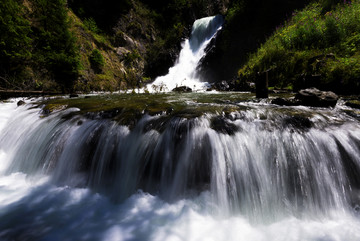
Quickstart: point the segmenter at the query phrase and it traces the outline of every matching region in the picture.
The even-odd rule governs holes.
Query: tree
[[[11,82],[4,83],[6,78],[11,75],[11,76],[21,72],[27,62],[31,57],[31,49],[32,41],[29,35],[31,32],[30,23],[24,16],[24,9],[20,1],[16,0],[8,0],[4,1],[0,1],[0,72],[0,76],[3,78],[0,82],[0,86],[7,87],[15,87],[14,79],[8,80]]]
[[[34,31],[36,40],[36,55],[35,60],[40,64],[44,64],[51,73],[56,82],[61,85],[63,91],[72,91],[74,83],[78,76],[79,66],[79,56],[78,49],[76,45],[76,40],[70,30],[69,20],[65,0],[54,0],[50,1],[46,0],[34,0],[33,3],[34,9],[35,27]]]

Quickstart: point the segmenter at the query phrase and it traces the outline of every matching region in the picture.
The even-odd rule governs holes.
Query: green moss
[[[73,99],[62,98],[52,99],[48,100],[41,104],[45,105],[44,109],[48,112],[51,112],[60,108],[80,108],[79,114],[102,112],[109,112],[116,111],[119,113],[125,113],[128,117],[132,112],[134,116],[138,113],[153,115],[162,114],[174,115],[186,118],[192,118],[201,116],[206,113],[215,113],[219,114],[224,113],[228,114],[234,111],[246,108],[236,103],[254,98],[253,94],[240,94],[236,93],[216,94],[200,94],[194,93],[180,94],[172,93],[170,94],[119,94],[92,96],[91,98],[83,98],[81,97]],[[123,118],[121,115],[116,117],[116,119]]]

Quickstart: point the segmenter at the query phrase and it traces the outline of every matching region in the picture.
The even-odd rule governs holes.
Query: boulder
[[[283,106],[298,106],[300,104],[298,100],[292,99],[276,98],[271,101],[271,105],[272,104]]]
[[[224,80],[220,82],[214,84],[214,88],[219,91],[228,91],[230,88],[230,86],[228,82]]]
[[[180,86],[175,88],[171,91],[176,92],[192,92],[192,89],[190,87],[184,86]]]
[[[222,91],[246,91],[250,90],[249,86],[247,85],[246,87],[237,83],[236,80],[232,79],[234,80],[224,80],[217,82],[211,84],[210,88],[207,89],[207,91],[213,91],[211,90]]]
[[[298,115],[293,115],[295,116],[290,116],[285,118],[283,121],[283,126],[297,131],[306,131],[310,129],[313,125],[312,121],[307,117],[302,116]]]
[[[73,93],[69,95],[69,98],[75,98],[79,97],[79,95],[74,93]]]
[[[237,126],[233,123],[223,117],[219,116],[220,117],[215,117],[211,119],[211,128],[217,132],[229,135],[233,135],[237,132],[239,131],[239,127]]]
[[[304,89],[299,91],[296,95],[295,98],[300,101],[301,106],[302,105],[316,107],[334,107],[336,104],[339,97],[334,93],[330,91],[322,91],[315,88],[307,88],[309,89]]]
[[[124,47],[117,47],[119,48],[115,48],[116,53],[123,59],[125,58],[126,54],[130,53],[130,51]]]
[[[17,102],[17,106],[20,106],[25,104],[26,103],[22,100],[21,100]]]

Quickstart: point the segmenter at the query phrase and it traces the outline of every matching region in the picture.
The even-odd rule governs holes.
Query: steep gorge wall
[[[226,22],[222,31],[214,43],[209,48],[208,53],[201,62],[199,69],[204,80],[210,82],[215,82],[223,80],[229,80],[235,77],[238,70],[247,59],[250,53],[254,52],[276,28],[284,21],[289,18],[294,10],[303,8],[311,0],[294,1],[274,0],[276,1],[257,0],[253,1],[247,0],[231,1],[230,8],[226,15]]]
[[[180,51],[182,41],[189,36],[192,24],[196,19],[217,14],[225,14],[229,5],[230,0],[218,0],[214,1],[206,0],[181,0],[163,1],[138,0],[116,1],[108,0],[104,1],[92,0],[87,1],[81,0],[73,0],[69,2],[69,6],[82,21],[93,20],[102,33],[106,35],[117,55],[117,58],[123,63],[125,72],[124,78],[127,83],[128,88],[139,87],[144,83],[150,81],[160,75],[165,75],[170,67],[174,64]]]

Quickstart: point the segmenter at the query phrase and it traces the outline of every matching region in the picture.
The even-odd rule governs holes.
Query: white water
[[[218,30],[220,30],[224,20],[222,16],[218,15],[216,16],[203,18],[195,21],[192,28],[192,32],[190,38],[183,43],[181,53],[180,51],[179,57],[174,66],[170,68],[168,74],[157,78],[153,83],[148,85],[147,88],[150,92],[167,92],[172,90],[177,87],[184,86],[190,87],[194,91],[200,90],[205,91],[209,84],[206,82],[200,82],[196,69],[200,60],[205,54],[205,48],[216,34]]]
[[[339,111],[316,111],[302,107],[294,110],[310,114],[315,126],[304,132],[291,124],[284,126],[280,125],[287,116],[269,106],[248,104],[249,110],[233,113],[234,120],[228,122],[240,128],[234,135],[219,133],[210,127],[211,115],[191,120],[176,118],[166,124],[164,132],[146,128],[148,123],[160,117],[145,116],[133,131],[108,120],[92,120],[79,116],[61,118],[69,113],[79,111],[75,109],[58,112],[43,118],[39,108],[17,107],[15,103],[0,103],[0,169],[4,171],[0,175],[0,240],[257,240],[319,240],[323,241],[342,240],[360,240],[359,192],[351,182],[359,180],[359,176],[349,177],[344,163],[353,162],[355,169],[360,167],[360,123]],[[205,177],[208,170],[211,177]],[[144,171],[145,165],[149,171]]]

